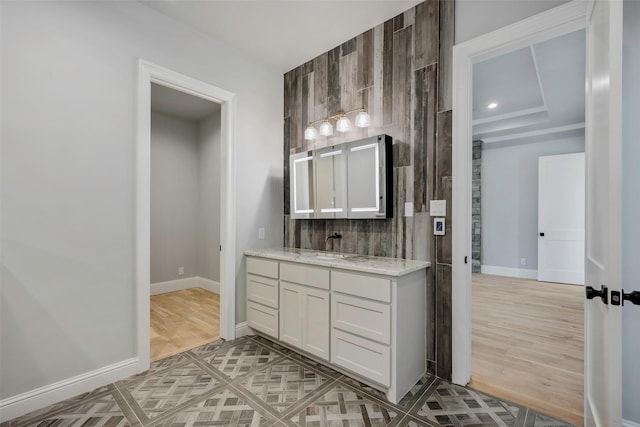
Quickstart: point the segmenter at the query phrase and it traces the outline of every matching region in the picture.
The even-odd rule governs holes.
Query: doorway
[[[473,139],[472,190],[472,365],[470,386],[575,424],[582,424],[583,402],[583,353],[584,349],[583,312],[583,288],[584,280],[585,148],[585,30],[578,30],[473,63],[472,120]]]
[[[219,247],[220,337],[224,339],[234,339],[236,331],[235,318],[235,274],[236,268],[235,239],[235,95],[217,87],[148,62],[140,59],[138,66],[137,140],[136,159],[136,275],[137,341],[138,372],[148,370],[150,362],[151,229],[151,89],[153,84],[168,88],[218,104],[220,108],[220,225],[219,229],[220,243]]]
[[[532,19],[529,24],[463,44],[454,48],[456,105],[469,105],[454,110],[454,204],[459,208],[454,210],[453,328],[453,380],[577,424],[582,424],[583,406],[584,289],[578,286],[538,282],[540,231],[538,221],[538,174],[540,157],[585,152],[585,54],[584,10],[574,3]],[[565,376],[564,384],[550,384],[548,380]],[[575,402],[558,397],[573,394]],[[562,75],[574,68],[573,77]],[[569,95],[574,87],[578,96]],[[584,258],[584,249],[577,257]]]
[[[221,117],[220,104],[152,82],[151,87],[151,231],[150,241],[151,255],[150,269],[151,283],[151,362],[156,361],[219,339],[220,239],[220,167]]]

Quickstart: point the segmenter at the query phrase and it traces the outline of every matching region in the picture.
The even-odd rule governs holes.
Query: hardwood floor
[[[580,286],[540,282],[529,280],[473,273],[472,375],[470,387],[525,406],[577,425],[583,425],[583,357],[584,337],[583,314],[584,288]]]
[[[220,316],[219,301],[219,295],[200,288],[193,288],[184,290],[151,296],[151,361],[156,361],[219,339],[219,320]]]

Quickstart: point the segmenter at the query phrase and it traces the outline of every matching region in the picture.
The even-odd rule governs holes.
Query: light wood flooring
[[[151,296],[151,361],[156,361],[219,339],[219,328],[220,308],[219,295],[200,288],[192,288],[184,290]]]
[[[530,280],[479,274],[473,274],[472,375],[470,387],[536,410],[577,425],[583,425],[583,353],[584,340],[583,315],[584,288],[579,286],[541,282]]]

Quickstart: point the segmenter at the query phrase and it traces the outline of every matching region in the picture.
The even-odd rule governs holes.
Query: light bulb
[[[364,128],[369,126],[370,124],[370,117],[368,113],[366,111],[362,110],[356,115],[355,119],[355,123],[357,127]]]
[[[318,132],[315,127],[310,124],[305,130],[304,133],[304,139],[307,140],[314,140],[318,137]]]
[[[329,121],[325,120],[320,126],[319,130],[319,134],[323,136],[329,136],[333,135],[333,127]]]
[[[336,130],[339,132],[346,132],[350,130],[351,126],[350,120],[344,115],[338,119],[338,120],[336,124]]]

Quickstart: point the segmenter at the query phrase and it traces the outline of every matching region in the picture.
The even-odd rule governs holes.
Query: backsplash
[[[285,246],[306,249],[323,250],[432,261],[427,277],[427,354],[429,370],[444,378],[451,377],[451,125],[451,63],[453,39],[453,0],[428,0],[290,71],[284,75],[284,176]],[[383,133],[393,137],[393,163],[394,207],[393,218],[382,220],[291,220],[289,214],[289,154],[354,140]],[[343,134],[311,141],[304,140],[303,133],[308,122],[364,106],[371,118],[371,127],[363,129],[356,128]],[[432,234],[433,221],[428,212],[430,199],[447,199],[447,234],[436,238]],[[406,202],[413,202],[414,216],[405,217]],[[326,237],[336,232],[342,234],[342,240],[326,242]]]

